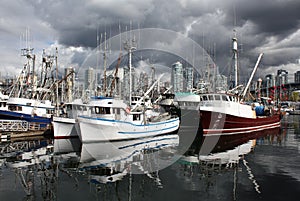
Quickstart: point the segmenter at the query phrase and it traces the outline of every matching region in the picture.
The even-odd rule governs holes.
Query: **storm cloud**
[[[299,27],[300,11],[300,2],[296,0],[229,0],[225,1],[215,0],[168,0],[164,1],[156,0],[72,0],[53,0],[49,1],[43,0],[14,1],[2,0],[0,13],[1,69],[2,75],[12,69],[17,69],[21,67],[23,61],[20,57],[20,38],[26,29],[30,30],[31,45],[35,47],[36,54],[40,54],[43,49],[53,50],[55,46],[59,47],[61,68],[69,66],[77,66],[81,64],[84,56],[97,46],[97,34],[106,32],[109,38],[127,30],[141,28],[158,28],[167,29],[178,32],[191,38],[204,48],[211,56],[224,74],[228,72],[231,55],[231,38],[236,34],[239,42],[240,56],[241,76],[246,76],[254,65],[259,53],[264,52],[264,57],[258,75],[265,75],[265,73],[276,73],[277,69],[284,68],[292,74],[297,71],[300,51],[300,32]]]

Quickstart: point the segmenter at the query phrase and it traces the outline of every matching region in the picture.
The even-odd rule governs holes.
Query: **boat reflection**
[[[199,144],[199,141],[194,141],[190,148],[178,162],[179,166],[177,176],[183,181],[185,189],[203,191],[208,195],[217,191],[217,186],[223,186],[229,187],[228,184],[233,187],[233,200],[236,200],[237,180],[240,174],[246,174],[246,176],[251,182],[242,181],[248,184],[246,185],[253,185],[248,188],[253,189],[259,194],[261,193],[259,184],[256,180],[255,176],[252,172],[251,168],[246,159],[248,154],[254,151],[257,142],[266,141],[270,143],[274,143],[273,140],[281,140],[281,135],[280,128],[272,129],[250,133],[242,135],[238,138],[231,138],[227,136],[221,136],[212,150],[201,150],[201,146],[197,146],[193,143]],[[202,139],[202,144],[211,140],[206,138]]]
[[[109,142],[105,142],[83,143],[82,146],[79,169],[88,173],[90,181],[95,184],[113,182],[120,180],[127,174],[145,174],[150,176],[151,173],[159,170],[173,163],[172,158],[175,149],[179,143],[179,135],[163,135],[155,137],[121,141]]]

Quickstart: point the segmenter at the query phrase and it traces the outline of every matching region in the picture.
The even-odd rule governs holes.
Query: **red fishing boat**
[[[249,133],[255,131],[259,131],[272,128],[280,127],[281,114],[276,111],[275,112],[271,106],[266,109],[266,106],[255,106],[257,107],[264,108],[264,113],[259,113],[257,109],[252,105],[246,104],[242,102],[238,96],[227,94],[200,94],[200,117],[204,136],[209,135],[232,135]]]
[[[233,41],[234,64],[235,73],[234,88],[224,93],[216,93],[200,94],[200,102],[199,106],[200,112],[200,117],[203,129],[203,135],[232,135],[241,134],[273,128],[280,127],[281,114],[274,111],[273,106],[264,104],[262,99],[258,96],[259,104],[255,106],[255,103],[247,104],[244,101],[250,85],[263,55],[263,53],[260,54],[254,67],[250,77],[246,86],[238,85],[237,48],[237,40],[234,36]]]

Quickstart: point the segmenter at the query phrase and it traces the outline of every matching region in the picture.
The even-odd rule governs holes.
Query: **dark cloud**
[[[266,0],[262,1],[258,0],[253,0],[251,1],[247,1],[239,2],[237,10],[239,17],[244,21],[250,20],[257,25],[258,30],[256,31],[266,34],[270,34],[285,37],[299,28],[299,22],[300,16],[299,12],[300,6],[300,1],[282,1]]]
[[[255,63],[259,52],[265,52],[262,68],[277,67],[294,63],[299,60],[300,42],[299,26],[300,12],[300,1],[296,0],[229,0],[225,1],[215,0],[168,0],[164,1],[158,0],[88,0],[53,0],[49,1],[43,0],[29,0],[25,2],[20,0],[12,1],[7,0],[2,3],[0,25],[1,41],[5,41],[4,46],[12,46],[5,39],[17,41],[21,31],[29,26],[35,35],[36,43],[41,46],[53,41],[65,48],[82,47],[86,50],[95,48],[97,44],[97,35],[106,32],[108,38],[130,29],[143,28],[159,28],[168,29],[179,32],[190,37],[206,49],[208,53],[212,55],[222,72],[226,73],[230,67],[231,49],[231,39],[234,35],[235,28],[240,46],[240,62],[243,67],[241,74],[246,76]],[[69,62],[79,64],[83,54],[74,52],[70,55]],[[14,33],[16,38],[12,38],[11,33]],[[105,36],[102,35],[102,42]]]

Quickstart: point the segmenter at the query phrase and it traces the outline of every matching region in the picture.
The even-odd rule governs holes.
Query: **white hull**
[[[53,123],[52,121],[54,133],[54,138],[65,138],[78,137],[78,133],[76,127],[76,120],[72,118],[58,117],[53,117]]]
[[[112,120],[106,119],[96,118],[78,117],[79,124],[80,130],[80,137],[82,142],[101,141],[125,140],[130,139],[134,139],[154,136],[171,133],[175,131],[179,128],[179,118],[169,120],[160,122],[152,122],[145,125],[137,124],[130,122]]]
[[[178,146],[179,142],[179,136],[175,134],[171,135],[166,135],[140,139],[119,141],[115,142],[105,142],[83,143],[82,145],[80,162],[82,163],[81,166],[82,168],[87,167],[95,167],[100,166],[100,167],[113,165],[113,163],[125,161],[123,162],[129,162],[133,160],[133,156],[140,153],[144,150],[153,149],[157,149],[169,147],[173,147]]]

